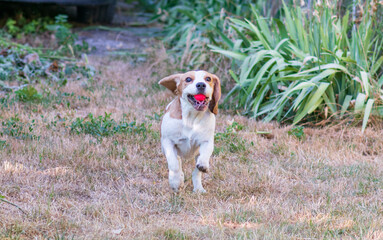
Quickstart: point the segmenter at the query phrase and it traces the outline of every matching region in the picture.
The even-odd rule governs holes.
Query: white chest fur
[[[184,158],[193,158],[197,154],[200,145],[206,142],[214,141],[215,115],[209,112],[202,112],[198,114],[195,114],[195,111],[189,111],[185,110],[182,114],[182,119],[177,119],[171,118],[169,113],[166,113],[163,119],[161,130],[161,137],[162,141],[166,139],[170,140],[174,145],[177,151],[178,155]]]

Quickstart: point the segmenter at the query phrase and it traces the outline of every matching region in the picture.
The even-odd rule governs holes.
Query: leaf
[[[221,36],[222,39],[229,47],[230,48],[232,49],[234,47],[234,43],[219,29],[216,27],[211,23],[210,24],[210,25],[215,31],[219,36]]]
[[[345,113],[347,110],[349,106],[352,99],[352,96],[350,95],[348,95],[346,96],[341,109],[340,117],[342,118]]]
[[[357,113],[361,112],[362,111],[364,107],[364,103],[366,98],[366,95],[362,93],[359,93],[356,99],[355,103],[354,112]]]
[[[263,35],[255,25],[249,21],[250,20],[245,19],[246,21],[249,25],[252,31],[255,33],[258,38],[262,43],[264,47],[268,50],[272,49],[271,48],[268,42]]]
[[[362,129],[362,133],[363,133],[367,125],[368,120],[374,103],[374,100],[373,99],[369,99],[366,105],[366,106],[363,119]]]
[[[383,61],[383,56],[381,56],[375,63],[372,67],[370,71],[370,74],[373,75],[377,72],[382,65]]]
[[[366,72],[362,71],[360,72],[361,74],[362,81],[364,89],[364,90],[366,94],[366,97],[370,96],[369,95],[370,90],[370,86],[368,78],[368,74]]]
[[[310,113],[315,110],[322,100],[322,96],[330,84],[328,83],[321,83],[318,88],[317,90],[311,97],[305,106],[303,110],[299,114],[295,116],[293,123],[294,125],[298,123],[304,117],[310,112]]]
[[[220,49],[217,47],[212,45],[208,45],[208,47],[212,48],[213,50],[210,51],[220,53],[224,55],[238,60],[242,60],[243,61],[247,56],[244,54],[240,52],[231,51],[222,49]]]

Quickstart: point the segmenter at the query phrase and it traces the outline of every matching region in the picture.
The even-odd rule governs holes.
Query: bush
[[[363,131],[372,110],[375,114],[380,114],[382,102],[381,97],[381,88],[383,83],[382,68],[382,41],[379,37],[379,29],[374,29],[375,17],[369,9],[361,18],[361,22],[357,25],[351,21],[348,13],[342,18],[337,17],[333,7],[322,4],[316,6],[313,16],[307,16],[300,7],[294,8],[283,7],[284,21],[277,19],[268,20],[259,16],[255,8],[251,8],[254,21],[231,18],[231,26],[237,33],[237,37],[227,42],[228,51],[210,44],[214,52],[218,52],[235,60],[239,67],[234,67],[230,72],[237,84],[226,97],[225,102],[244,109],[245,113],[252,117],[262,117],[266,122],[275,119],[279,121],[292,119],[294,124],[307,120],[315,121],[331,118],[342,118],[348,110],[358,115],[364,115],[363,124]]]
[[[219,34],[227,28],[226,23],[226,16],[248,16],[250,12],[248,7],[250,0],[243,1],[237,0],[232,1],[220,0],[194,0],[190,1],[182,0],[176,1],[160,1],[158,5],[159,9],[158,17],[165,17],[165,30],[166,34],[164,41],[170,50],[169,53],[177,58],[177,63],[180,63],[180,68],[189,68],[209,67],[210,60],[207,49],[207,44],[219,44],[223,39],[228,38],[223,34]]]

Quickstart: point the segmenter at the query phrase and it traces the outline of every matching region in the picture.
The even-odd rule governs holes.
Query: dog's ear
[[[209,104],[209,108],[212,113],[216,115],[217,115],[218,111],[218,103],[221,97],[221,91],[220,80],[216,75],[212,74],[214,83],[213,95],[211,100]]]
[[[173,93],[177,95],[177,88],[180,82],[182,74],[174,74],[160,80],[159,83],[161,85],[167,88],[173,92]]]

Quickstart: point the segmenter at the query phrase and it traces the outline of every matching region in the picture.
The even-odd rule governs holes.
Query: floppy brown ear
[[[218,103],[221,97],[221,91],[220,80],[217,76],[213,74],[213,76],[214,86],[212,99],[209,104],[209,108],[212,113],[216,115],[218,112]]]
[[[175,94],[177,94],[177,87],[180,82],[180,78],[182,74],[174,74],[160,80],[159,83],[161,85],[167,88],[173,92]]]

